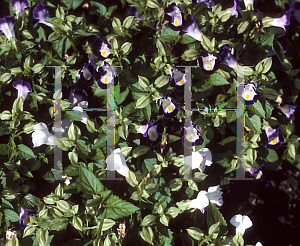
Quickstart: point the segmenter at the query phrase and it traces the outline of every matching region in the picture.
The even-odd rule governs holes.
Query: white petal
[[[238,227],[241,223],[243,219],[243,216],[240,214],[233,216],[230,221],[230,222],[233,226]]]
[[[116,149],[107,157],[107,169],[111,171],[116,171],[120,174],[126,177],[127,177],[129,169],[126,163],[125,158],[121,152],[120,148]]]
[[[264,246],[259,242],[257,242],[255,246]]]
[[[203,209],[209,205],[209,201],[206,195],[207,192],[205,191],[200,191],[197,196],[197,198],[192,200],[189,206],[191,208],[197,208],[201,210],[202,209]]]
[[[253,224],[251,220],[248,216],[244,215],[243,218],[242,224],[245,229],[250,228]]]

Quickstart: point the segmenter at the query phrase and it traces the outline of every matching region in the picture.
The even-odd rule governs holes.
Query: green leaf
[[[77,126],[72,122],[72,123],[69,128],[68,131],[68,136],[70,140],[78,140],[81,134],[80,128]]]
[[[114,220],[105,218],[104,219],[102,227],[102,231],[106,231],[113,227],[116,223]]]
[[[261,88],[263,94],[265,98],[273,100],[274,100],[278,99],[276,98],[280,95],[274,88],[265,87]]]
[[[214,73],[215,74],[210,75],[209,79],[208,80],[211,85],[219,86],[222,85],[230,84],[222,75]]]
[[[202,33],[200,40],[201,38],[201,43],[204,48],[209,51],[211,51],[210,48],[210,43],[211,43],[208,37],[203,34]]]
[[[120,32],[122,28],[122,26],[121,22],[118,18],[114,17],[113,16],[112,27],[118,32]]]
[[[247,108],[251,109],[249,110],[251,111],[255,114],[256,114],[262,118],[265,118],[266,114],[265,116],[265,112],[260,101],[259,100],[252,105],[248,105]],[[252,129],[251,127],[250,129]]]
[[[244,246],[244,242],[242,234],[239,232],[233,237],[231,245],[234,246]]]
[[[216,207],[213,203],[209,202],[209,206],[207,208],[207,223],[208,227],[210,227],[215,224],[219,222],[220,223],[219,225],[227,226],[226,220],[225,220],[223,216]]]
[[[141,87],[145,89],[150,85],[150,83],[148,79],[148,78],[141,76],[138,75],[138,81]]]
[[[181,179],[177,178],[174,178],[176,179],[172,179],[169,183],[168,186],[171,190],[172,191],[177,191],[182,187],[182,183]]]
[[[278,156],[275,150],[271,149],[267,149],[268,153],[267,157],[266,158],[267,161],[272,163],[278,160]]]
[[[81,121],[83,119],[74,111],[65,111],[64,117],[69,119],[77,121]]]
[[[156,221],[156,217],[152,214],[148,214],[148,215],[144,217],[142,221],[141,226],[150,226],[154,225]]]
[[[194,49],[187,49],[189,50],[185,50],[183,54],[181,56],[182,59],[186,61],[192,61],[197,59],[200,53],[198,50]]]
[[[164,41],[171,44],[175,43],[180,39],[182,38],[179,35],[179,31],[175,31],[170,28],[166,28],[164,31],[162,28],[161,33],[160,40]]]
[[[121,46],[120,51],[123,55],[128,55],[132,49],[132,44],[128,42],[126,42]]]
[[[186,229],[189,235],[196,240],[199,240],[197,241],[201,240],[201,239],[204,235],[200,229],[195,227],[191,227],[187,229]]]
[[[36,228],[36,226],[28,226],[24,229],[23,238],[27,236],[29,236],[33,234]]]
[[[34,72],[35,73],[41,73],[44,67],[44,65],[40,63],[37,64],[32,67],[32,69]]]
[[[153,245],[154,236],[153,231],[151,227],[143,227],[141,232],[140,230],[140,235],[144,241],[145,241]]]
[[[105,204],[103,206],[107,211],[107,217],[113,219],[117,219],[125,217],[130,215],[138,210],[139,210],[139,208],[130,203],[125,201],[114,195],[110,195],[108,199],[106,201],[105,199]]]
[[[251,117],[249,117],[248,112],[245,112],[245,125],[247,126],[256,133],[260,133],[261,131],[261,120],[259,116],[258,115],[254,115]]]
[[[135,17],[133,16],[128,16],[123,22],[123,27],[127,29],[131,28],[133,26]]]
[[[73,216],[73,220],[72,223],[75,228],[76,229],[80,231],[82,231],[83,223],[81,219],[79,217]]]
[[[133,158],[138,158],[140,156],[145,154],[149,151],[150,147],[149,146],[141,145],[143,146],[138,146],[138,147],[134,149],[132,154]]]
[[[155,164],[157,163],[157,159],[155,158],[148,158],[144,160],[144,162],[146,166],[148,172],[151,172],[154,168],[154,164]]]
[[[9,221],[14,222],[18,222],[20,219],[19,215],[17,213],[10,209],[4,209],[4,213],[5,217],[9,219]]]
[[[150,8],[154,8],[155,9],[159,8],[159,2],[158,4],[157,0],[147,0],[147,6]]]
[[[169,80],[169,76],[162,75],[156,79],[154,83],[154,85],[158,88],[160,88],[166,85],[167,83],[168,85]]]
[[[25,159],[26,160],[33,158],[36,158],[36,155],[33,154],[35,153],[31,150],[32,149],[23,144],[19,144],[18,147],[17,146],[19,152],[18,152],[20,157]]]
[[[247,29],[249,25],[249,21],[245,20],[247,21],[242,21],[238,26],[237,28],[238,34],[242,33]]]
[[[149,96],[145,95],[141,97],[137,100],[135,108],[138,109],[145,108],[149,103],[150,105],[150,100]]]
[[[95,194],[99,194],[100,191],[104,190],[104,188],[103,186],[93,173],[82,167],[80,167],[79,178],[80,178],[80,182],[83,188],[90,193]]]

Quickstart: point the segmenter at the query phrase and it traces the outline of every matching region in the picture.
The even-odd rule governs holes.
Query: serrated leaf
[[[80,178],[80,182],[84,189],[93,194],[99,194],[100,191],[104,190],[104,188],[103,186],[93,173],[82,167],[80,167],[79,178]]]
[[[25,159],[26,160],[34,158],[36,158],[36,154],[35,156],[34,153],[30,148],[23,144],[19,144],[18,147],[18,151],[20,152],[18,152],[20,157]]]
[[[210,75],[209,79],[208,80],[211,85],[219,86],[222,85],[230,84],[222,75],[214,73],[215,74]]]
[[[248,108],[255,114],[256,114],[262,118],[265,118],[266,114],[265,116],[265,112],[260,101],[259,100],[257,101],[252,105],[247,106],[247,108]]]

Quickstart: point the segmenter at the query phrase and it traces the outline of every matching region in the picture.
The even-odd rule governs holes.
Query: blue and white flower
[[[243,102],[245,102],[245,105],[253,105],[257,100],[263,96],[263,94],[259,92],[256,92],[257,88],[257,84],[253,81],[252,82],[245,84],[246,85],[240,84],[237,89],[239,95],[238,98]]]
[[[25,227],[31,224],[29,216],[36,216],[36,211],[32,209],[25,209],[21,207],[20,216],[20,225],[21,229],[25,229]]]
[[[13,87],[18,90],[18,97],[22,97],[23,99],[24,100],[25,100],[28,94],[32,92],[32,90],[31,86],[29,82],[26,82],[22,80],[18,80],[13,83]]]
[[[157,119],[159,120],[152,120],[147,123],[147,125],[142,125],[138,130],[138,132],[143,134],[143,136],[147,138],[147,143],[151,145],[152,146],[159,146],[157,145],[161,142],[163,131],[164,133],[164,127],[161,123],[161,120]]]
[[[15,26],[15,19],[11,16],[6,16],[8,17],[1,18],[0,21],[0,28],[1,34],[4,34],[7,38],[9,40],[12,38],[10,37],[15,37],[14,24]]]
[[[79,102],[77,106],[73,107],[73,109],[76,113],[78,115],[82,118],[81,122],[85,124],[87,123],[87,119],[89,118],[87,114],[83,109],[87,109],[88,105],[88,102],[86,101],[82,101],[80,102]]]
[[[118,82],[118,77],[115,71],[115,68],[105,61],[104,64],[104,66],[98,66],[96,70],[94,75],[95,79],[97,82],[98,86],[102,89],[108,89],[115,83],[113,82]]]
[[[285,114],[288,119],[289,117],[290,119],[291,115],[293,115],[297,107],[297,105],[293,105],[287,104],[286,105],[279,107],[281,111]]]
[[[191,15],[188,15],[186,20],[184,21],[181,29],[179,35],[181,36],[185,34],[189,35],[190,36],[199,41],[201,41],[201,37],[203,33],[202,32],[199,28],[196,22]]]
[[[108,40],[104,37],[101,37],[101,39],[98,35],[96,39],[96,44],[98,55],[104,58],[107,58],[111,53],[110,51],[111,47],[111,43],[107,41]]]
[[[286,11],[286,12],[282,17],[278,18],[274,18],[272,22],[269,24],[272,26],[283,28],[286,32],[286,28],[290,23],[290,17],[291,15],[289,11]]]
[[[204,141],[203,137],[201,135],[201,131],[200,127],[190,121],[188,124],[191,126],[185,127],[184,128],[183,123],[181,127],[182,131],[181,130],[182,140],[183,144],[184,144],[189,147],[195,146],[202,145]],[[187,143],[185,143],[185,140],[187,140]]]
[[[213,203],[219,206],[221,206],[223,205],[223,201],[222,194],[223,194],[222,189],[220,186],[221,185],[216,185],[218,186],[213,186],[208,188],[208,190],[206,194],[207,198]]]
[[[171,74],[170,81],[171,81],[170,86],[175,87],[176,90],[179,91],[184,91],[184,85],[186,82],[185,73],[182,72],[174,66],[173,67],[171,70]]]
[[[279,129],[274,129],[271,127],[266,127],[265,131],[268,139],[268,143],[266,145],[267,148],[272,149],[278,149],[284,141],[284,137],[283,135],[279,133]]]
[[[228,66],[229,67],[234,69],[237,65],[237,61],[233,58],[229,50],[229,46],[228,45],[224,45],[220,47],[221,52],[220,54],[221,60],[221,64],[224,64]]]
[[[206,3],[208,8],[213,8],[215,5],[213,1],[214,0],[193,0],[191,1],[197,3],[201,3],[205,2]]]
[[[240,232],[242,235],[246,232],[244,231],[249,228],[253,225],[251,220],[247,215],[243,215],[239,214],[234,216],[233,216],[230,221],[231,224],[236,227],[236,233]]]
[[[178,97],[176,93],[172,92],[172,93],[167,92],[167,94],[163,95],[164,96],[157,100],[157,103],[159,107],[159,114],[164,116],[167,119],[171,119],[175,117],[179,110],[179,107],[172,102],[172,101]]]
[[[71,104],[70,107],[72,108],[80,102],[86,100],[88,95],[86,91],[85,90],[80,88],[75,85],[72,85],[70,92],[69,99],[67,100],[69,100]]]
[[[78,70],[78,74],[77,74],[82,80],[87,81],[91,80],[91,79],[93,76],[94,72],[94,68],[92,64],[90,63],[86,64],[85,62],[83,68]]]
[[[164,17],[168,22],[169,20],[169,25],[173,30],[177,31],[181,30],[183,22],[183,14],[184,16],[183,10],[174,3],[173,3],[164,9]]]
[[[11,0],[11,5],[15,7],[16,10],[16,14],[20,13],[23,14],[26,7],[27,8],[29,7],[29,3],[28,0]]]
[[[34,8],[33,13],[33,18],[38,20],[38,23],[41,23],[46,25],[52,28],[53,28],[53,26],[52,24],[45,21],[45,19],[49,19],[50,17],[45,8],[45,5],[42,3],[39,4]]]
[[[41,123],[36,124],[33,129],[32,138],[33,148],[38,147],[44,144],[49,145],[55,145],[55,136],[49,132],[48,128],[46,124],[41,122]]]
[[[189,164],[191,164],[192,168],[193,169],[194,169],[198,168],[200,172],[204,172],[206,166],[211,166],[212,162],[212,155],[209,149],[207,148],[203,148],[198,151],[193,151],[191,155],[186,157]]]
[[[263,168],[264,164],[260,165],[257,169],[256,167],[251,167],[249,171],[250,173],[256,180],[261,178],[263,174],[264,173],[260,170]]]
[[[220,66],[221,57],[219,55],[217,56],[214,55],[214,53],[210,53],[206,50],[203,50],[199,56],[199,62],[201,67],[201,71],[206,74],[210,75],[214,73],[214,71],[218,70]]]

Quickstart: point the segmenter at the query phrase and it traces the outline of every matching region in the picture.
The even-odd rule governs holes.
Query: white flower
[[[208,188],[208,191],[206,195],[209,200],[213,203],[219,206],[222,206],[223,204],[222,196],[223,192],[222,191],[221,192],[222,188],[221,189],[219,184],[218,186],[213,186]]]
[[[199,192],[196,199],[193,199],[189,205],[190,208],[196,208],[200,209],[200,210],[203,214],[205,211],[205,206],[206,208],[209,204],[209,200],[206,195],[207,192],[203,190]]]
[[[107,170],[112,171],[116,171],[120,174],[126,177],[128,176],[129,169],[126,163],[125,158],[122,153],[120,149],[120,148],[116,149],[107,157]]]
[[[245,8],[246,6],[246,9],[248,4],[252,4],[253,5],[254,0],[244,0]]]
[[[61,134],[61,137],[68,137],[68,130],[71,125],[73,121],[70,119],[66,118],[61,121],[61,126],[60,130]],[[54,125],[51,129],[51,133],[54,134],[55,134],[56,131],[58,131],[58,128],[55,132],[55,128]]]
[[[259,242],[257,242],[255,246],[264,246]]]
[[[86,109],[88,106],[88,102],[86,101],[82,101],[78,103],[78,106],[73,107],[73,110],[82,118],[81,122],[85,124],[86,124],[88,118],[89,118],[85,110],[84,112],[83,109]]]
[[[49,145],[55,145],[55,136],[48,131],[48,127],[47,126],[45,123],[39,122],[41,123],[36,124],[33,129],[32,138],[33,147],[38,147],[44,144]]]
[[[236,233],[240,232],[243,235],[246,229],[250,228],[253,225],[252,222],[249,217],[245,215],[243,216],[240,214],[233,216],[230,221],[230,223],[236,227]]]
[[[188,163],[191,163],[192,169],[194,169],[198,168],[200,170],[198,171],[204,172],[205,166],[210,166],[212,163],[212,156],[210,150],[207,148],[203,148],[198,151],[194,152],[193,151],[191,156],[186,157],[188,161]]]

